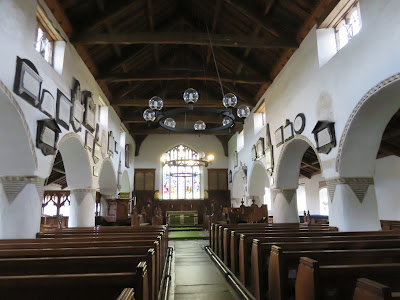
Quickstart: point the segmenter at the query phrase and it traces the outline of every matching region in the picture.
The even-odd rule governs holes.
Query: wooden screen
[[[209,191],[216,190],[227,190],[228,188],[228,169],[208,169],[208,189]]]
[[[135,186],[134,190],[137,191],[154,191],[155,189],[155,169],[135,169],[135,177],[134,182]]]

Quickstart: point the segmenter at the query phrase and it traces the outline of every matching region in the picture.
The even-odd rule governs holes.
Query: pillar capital
[[[45,179],[35,176],[0,176],[0,183],[3,187],[5,193],[9,202],[12,203],[15,199],[25,187],[28,184],[35,184],[36,188],[39,198],[42,199],[43,197],[43,191],[44,183]]]
[[[276,197],[278,194],[282,194],[284,198],[285,198],[288,203],[289,204],[290,204],[293,198],[293,197],[297,190],[297,188],[295,189],[271,189],[271,194],[273,203],[275,201]]]
[[[374,177],[335,177],[333,178],[327,178],[326,183],[329,194],[330,199],[331,203],[333,200],[337,185],[348,185],[354,193],[361,204],[364,199],[368,189],[370,185],[374,185]]]

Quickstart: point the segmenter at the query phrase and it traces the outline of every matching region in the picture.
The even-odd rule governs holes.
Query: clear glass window
[[[337,41],[337,49],[339,50],[345,46],[352,38],[360,32],[362,26],[359,8],[359,4],[358,3],[352,7],[344,17],[337,25],[335,28]]]
[[[44,58],[48,63],[52,65],[53,63],[53,56],[54,40],[47,30],[46,30],[44,25],[43,25],[39,19],[37,19],[38,25],[36,35],[35,48]]]
[[[300,184],[297,190],[297,204],[299,213],[303,214],[304,211],[307,211],[306,197],[306,193],[305,186]]]

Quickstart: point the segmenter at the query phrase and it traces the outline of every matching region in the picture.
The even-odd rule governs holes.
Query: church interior
[[[234,299],[261,300],[400,300],[400,0],[87,0],[0,0],[0,255],[0,299],[11,300],[95,299],[100,300]]]

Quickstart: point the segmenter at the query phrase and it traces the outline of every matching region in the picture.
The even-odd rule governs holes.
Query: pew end
[[[374,281],[364,278],[359,278],[354,292],[353,300],[389,300],[393,299],[391,290],[389,287]]]
[[[300,257],[300,263],[298,268],[297,277],[295,285],[295,290],[296,300],[316,300],[319,298],[314,298],[315,295],[318,295],[317,286],[318,277],[315,275],[318,274],[319,265],[317,261],[306,257]]]

